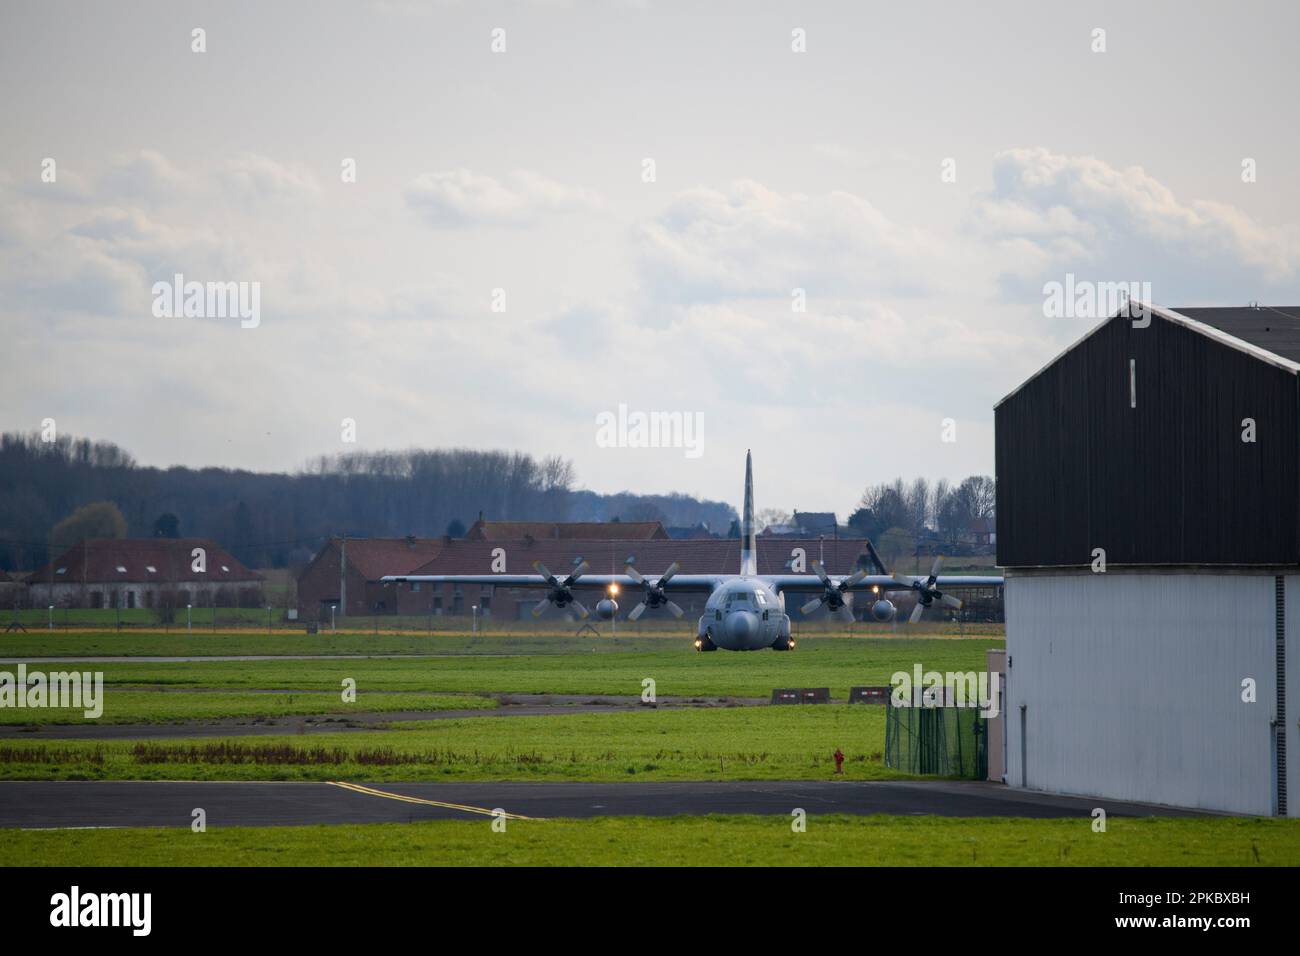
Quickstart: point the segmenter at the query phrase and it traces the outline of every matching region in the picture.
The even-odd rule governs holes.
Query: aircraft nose
[[[727,626],[731,637],[738,641],[744,641],[757,631],[757,621],[753,613],[746,611],[734,612],[728,619]]]

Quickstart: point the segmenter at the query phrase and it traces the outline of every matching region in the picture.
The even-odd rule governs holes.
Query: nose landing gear
[[[717,647],[712,640],[710,633],[706,631],[705,633],[698,636],[694,643],[695,649],[699,652],[707,652],[716,651]]]
[[[794,650],[796,643],[792,637],[779,637],[771,646],[772,650],[783,651]]]

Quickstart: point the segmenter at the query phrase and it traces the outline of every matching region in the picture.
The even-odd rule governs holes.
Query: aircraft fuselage
[[[784,609],[784,598],[778,591],[758,577],[740,576],[726,581],[718,586],[707,599],[704,614],[700,617],[698,635],[719,648],[729,650],[754,650],[772,647],[790,637],[790,620]]]

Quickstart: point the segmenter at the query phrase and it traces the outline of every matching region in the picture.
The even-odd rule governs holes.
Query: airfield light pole
[[[192,635],[192,604],[187,604],[187,631],[191,637]]]
[[[54,604],[48,605],[49,617],[48,629],[52,631],[54,626],[53,621],[53,616]]]
[[[477,635],[478,629],[478,605],[472,605],[472,631],[474,635]]]
[[[268,635],[272,634],[271,633],[272,627],[272,623],[271,619],[272,615],[272,610],[271,606],[267,606],[267,613]]]
[[[616,637],[617,604],[615,599],[619,591],[618,585],[612,582],[609,586],[608,591],[613,607],[613,611],[611,615],[611,637]]]
[[[331,605],[331,631],[332,633],[336,632],[335,621],[335,613],[337,605]]]

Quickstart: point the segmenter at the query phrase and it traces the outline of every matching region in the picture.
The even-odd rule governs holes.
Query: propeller
[[[645,597],[628,615],[628,621],[635,621],[649,608],[665,607],[677,618],[681,618],[685,612],[665,594],[664,585],[678,572],[680,565],[675,560],[659,579],[653,583],[643,576],[631,564],[625,565],[625,573],[645,589]]]
[[[538,617],[551,605],[563,609],[571,605],[583,620],[590,615],[588,611],[574,596],[571,588],[589,567],[588,563],[584,560],[562,581],[558,580],[541,561],[534,562],[533,567],[545,580],[549,588],[546,597],[533,608],[532,613],[534,617]]]
[[[962,608],[962,602],[957,598],[939,591],[935,586],[943,556],[937,555],[928,578],[924,581],[917,579],[905,579],[896,574],[893,577],[896,582],[908,589],[916,591],[917,601],[908,622],[914,624],[918,623],[925,609],[933,605],[936,601],[943,607],[955,610]]]
[[[827,574],[820,561],[814,560],[811,565],[824,586],[823,594],[809,601],[802,606],[801,611],[805,616],[824,606],[842,620],[852,620],[852,610],[848,607],[847,596],[850,589],[868,575],[867,569],[860,569],[836,585]]]

